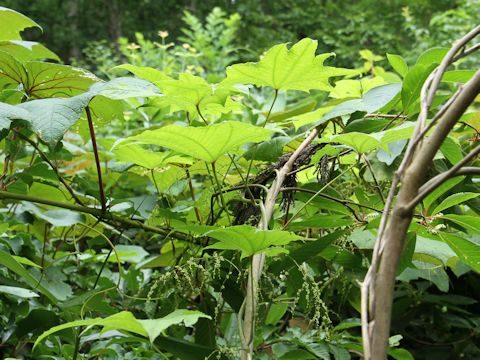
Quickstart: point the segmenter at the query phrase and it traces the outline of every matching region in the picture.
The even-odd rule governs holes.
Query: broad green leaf
[[[11,55],[17,59],[21,61],[41,60],[46,59],[60,61],[60,59],[57,55],[41,44],[36,42],[28,41],[14,40],[9,41],[0,41],[0,51],[3,51]]]
[[[159,81],[170,80],[173,79],[167,75],[163,72],[159,70],[149,67],[145,67],[137,66],[130,64],[123,64],[113,68],[112,70],[125,70],[130,72],[139,78],[149,81],[155,84],[155,83]]]
[[[382,118],[381,116],[377,118],[363,118],[349,122],[345,128],[344,128],[343,132],[347,133],[350,132],[372,133],[380,131],[384,128],[389,124],[391,120]]]
[[[463,159],[463,154],[460,145],[450,136],[446,138],[442,144],[440,149],[442,153],[445,157],[451,164],[455,164]]]
[[[131,245],[115,245],[115,252],[118,257],[120,262],[126,262],[135,264],[141,262],[145,257],[150,254],[144,250],[141,246]],[[117,262],[116,256],[110,256],[109,259],[110,262]]]
[[[17,119],[21,120],[30,121],[31,119],[31,114],[26,110],[19,108],[15,106],[3,103],[0,103],[0,130],[7,129],[9,128],[12,121]]]
[[[25,90],[30,96],[34,96],[38,98],[59,97],[73,96],[85,92],[94,83],[100,81],[97,77],[88,71],[70,66],[36,61],[31,61],[24,64],[28,77],[26,81],[24,81],[23,86]]]
[[[435,47],[430,49],[429,49],[424,52],[419,56],[417,60],[416,65],[420,64],[421,65],[440,64],[445,55],[447,54],[450,49],[449,48]]]
[[[400,125],[384,131],[378,132],[371,134],[371,136],[379,140],[382,145],[386,145],[396,141],[402,140],[409,139],[413,133],[415,126],[415,122],[405,122]]]
[[[352,218],[346,218],[340,215],[316,215],[312,217],[305,220],[292,222],[287,228],[294,230],[298,229],[315,228],[321,228],[326,229],[331,228],[335,228],[352,225],[353,223]]]
[[[85,70],[69,66],[37,61],[30,61],[22,63],[4,51],[0,51],[0,88],[7,85],[14,86],[21,85],[25,93],[30,96],[37,98],[60,97],[65,97],[77,95],[86,91],[91,85],[99,80],[95,75]]]
[[[374,77],[365,77],[361,79],[357,80],[348,79],[344,80],[340,80],[335,83],[335,86],[329,95],[331,98],[338,99],[362,98],[367,92],[374,88],[388,84],[383,78],[379,76]]]
[[[170,326],[179,324],[183,323],[186,327],[190,327],[196,323],[199,318],[206,318],[211,319],[210,317],[199,311],[196,311],[180,309],[175,311],[164,317],[159,319],[149,320],[137,320],[143,327],[147,331],[149,339],[152,342],[163,332]]]
[[[321,107],[311,112],[306,113],[292,118],[293,125],[294,125],[296,129],[298,129],[303,126],[309,124],[314,123],[314,122],[319,124],[324,123],[320,121],[326,113],[327,113],[332,110],[335,106],[336,105],[326,105]]]
[[[21,108],[30,112],[31,116],[30,123],[33,130],[45,141],[51,144],[58,142],[62,138],[64,134],[81,116],[84,109],[88,104],[92,95],[88,93],[69,98],[58,98],[34,100],[18,105]]]
[[[99,82],[95,83],[90,87],[89,92],[95,95],[100,95],[115,100],[121,100],[136,97],[141,97],[160,96],[158,88],[149,82],[144,80],[131,77],[120,77],[107,82]]]
[[[252,84],[258,86],[266,86],[274,88],[276,90],[296,90],[308,92],[310,90],[314,89],[330,91],[332,88],[328,80],[330,77],[354,74],[357,72],[351,70],[324,66],[323,62],[334,54],[330,53],[314,56],[319,42],[306,38],[294,44],[289,50],[286,44],[276,45],[266,52],[259,62],[232,65],[227,68],[227,81],[234,83],[245,84]]]
[[[3,7],[0,7],[0,40],[21,40],[21,36],[20,34],[24,29],[32,27],[36,27],[41,28],[38,24],[29,18],[22,14],[11,9]]]
[[[382,143],[376,139],[372,135],[362,133],[354,132],[349,133],[341,134],[331,137],[329,141],[343,144],[352,148],[359,153],[365,153],[371,151],[380,147]]]
[[[203,234],[219,241],[207,247],[207,249],[238,250],[242,252],[242,258],[251,256],[262,252],[268,255],[278,254],[280,252],[287,252],[286,250],[278,247],[294,241],[302,239],[302,237],[286,231],[274,230],[259,230],[254,227],[246,225],[240,225],[238,226],[233,226],[223,229],[211,230]]]
[[[27,258],[19,256],[17,256],[13,255],[12,257],[19,263],[25,265],[32,266],[37,268],[41,268],[42,267],[38,265]]]
[[[292,138],[288,136],[280,136],[263,142],[254,147],[249,150],[243,155],[245,159],[250,160],[252,159],[260,161],[273,162],[277,160],[283,153],[283,149],[285,145],[292,141]]]
[[[349,237],[349,240],[353,242],[359,249],[373,249],[375,243],[376,237],[370,230],[362,230],[357,228],[353,231]]]
[[[425,81],[436,65],[430,63],[422,64],[417,63],[407,74],[403,82],[401,97],[404,111],[409,115],[413,115],[417,109],[412,106],[418,102],[420,95],[421,89]]]
[[[434,284],[440,291],[444,292],[448,292],[449,288],[449,277],[445,270],[442,266],[436,264],[426,263],[419,261],[414,260],[413,263],[418,268],[406,268],[401,274],[397,276],[397,280],[409,282],[409,281],[416,280],[420,278],[429,281]]]
[[[0,250],[0,265],[7,267],[11,271],[12,271],[21,277],[22,280],[29,285],[32,289],[36,289],[50,299],[53,303],[57,303],[57,298],[48,290],[44,286],[40,284],[38,280],[34,277],[13,257],[8,253]]]
[[[85,223],[85,218],[83,214],[80,214],[76,212],[64,209],[60,209],[56,210],[52,210],[44,212],[38,211],[35,214],[42,219],[46,221],[54,226],[59,227],[69,227],[75,224],[81,223]]]
[[[445,193],[456,185],[463,181],[464,177],[455,177],[448,180],[443,183],[433,191],[423,200],[423,204],[425,209],[429,209],[435,200],[436,200]]]
[[[336,106],[322,117],[322,121],[328,120],[337,117],[351,114],[358,111],[369,113],[377,111],[389,103],[400,92],[401,84],[389,84],[381,86],[372,89],[365,94],[362,99],[355,99],[346,101]]]
[[[23,288],[11,286],[6,286],[0,285],[0,293],[2,293],[11,295],[22,298],[29,298],[38,297],[40,296],[36,293],[30,290]]]
[[[215,161],[226,152],[230,152],[235,150],[240,146],[247,143],[264,141],[270,137],[271,130],[240,122],[222,122],[222,123],[211,125],[204,127],[185,127],[177,125],[171,125],[155,130],[148,130],[138,135],[125,139],[129,142],[134,142],[142,144],[149,144],[161,146],[171,149],[179,153],[203,160],[211,163]]]
[[[474,198],[478,197],[480,194],[478,193],[474,193],[468,192],[470,193],[458,193],[451,195],[445,199],[432,211],[432,215],[434,215],[440,212],[453,206],[457,205]]]
[[[409,70],[408,66],[406,62],[401,56],[387,53],[386,55],[389,62],[393,69],[399,74],[403,77],[405,77]]]
[[[467,83],[473,76],[476,72],[473,70],[453,70],[445,72],[445,73],[442,78],[442,81],[444,82]]]
[[[389,349],[388,354],[390,356],[394,359],[397,360],[414,360],[414,358],[412,354],[407,350],[402,348],[392,348],[394,349]]]
[[[377,159],[382,162],[390,166],[394,161],[403,151],[408,140],[405,139],[392,142],[388,144],[388,151],[383,150],[385,149],[380,149],[377,153]]]
[[[265,321],[266,324],[270,325],[274,325],[281,319],[288,309],[289,305],[288,303],[275,303],[270,306]]]
[[[450,259],[455,256],[455,252],[446,244],[438,239],[436,236],[435,239],[427,238],[423,236],[417,235],[416,239],[415,246],[414,258],[418,258],[417,254],[422,254],[430,256],[436,259],[440,260],[440,264],[446,266]]]
[[[447,243],[460,259],[464,263],[470,267],[477,272],[480,273],[480,245],[478,244],[452,234],[443,232],[439,232],[439,237],[446,243]]]
[[[124,145],[118,146],[113,149],[116,159],[122,162],[129,162],[150,169],[161,167],[172,163],[181,164],[192,164],[192,159],[181,156],[171,152],[156,152],[144,149],[143,147],[133,144]]]
[[[106,318],[98,318],[74,321],[53,327],[40,335],[36,340],[34,344],[34,348],[42,341],[50,335],[65,329],[82,326],[100,326],[104,327],[104,331],[116,330],[125,331],[147,337],[153,342],[162,332],[172,325],[175,325],[183,323],[187,326],[191,326],[201,317],[209,318],[208,316],[198,311],[182,310],[177,310],[165,317],[157,319],[147,320],[137,320],[131,312],[125,311],[115,314]]]
[[[461,226],[466,229],[475,234],[480,234],[480,223],[477,216],[464,215],[448,214],[446,215],[441,216],[442,219],[446,219],[451,221]]]
[[[230,111],[229,106],[233,105],[228,101],[232,92],[237,92],[233,87],[224,83],[216,84],[211,84],[201,77],[186,73],[181,73],[178,79],[171,79],[159,81],[155,83],[165,95],[153,100],[148,104],[156,106],[163,107],[170,106],[172,112],[183,110],[188,112],[192,117],[197,115],[199,110],[203,116],[211,113],[215,114]]]
[[[24,67],[21,62],[11,55],[3,51],[0,51],[0,89],[8,86],[10,88],[26,82],[27,78],[27,73]]]

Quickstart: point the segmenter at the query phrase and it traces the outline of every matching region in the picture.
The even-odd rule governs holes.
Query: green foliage
[[[253,255],[265,254],[265,269],[258,283],[255,359],[352,359],[361,352],[359,283],[367,270],[385,200],[394,173],[411,138],[419,108],[420,91],[426,79],[445,54],[444,47],[424,51],[415,64],[394,47],[385,57],[396,74],[380,66],[385,56],[341,42],[351,25],[332,34],[322,34],[323,42],[306,38],[292,44],[282,43],[271,48],[256,62],[238,63],[236,42],[243,22],[215,7],[204,24],[193,13],[185,12],[184,47],[170,45],[163,30],[158,43],[137,34],[138,45],[121,39],[120,50],[130,63],[118,65],[114,56],[103,58],[100,71],[112,78],[105,82],[83,68],[38,61],[56,56],[41,45],[22,42],[18,35],[25,28],[39,25],[18,13],[0,8],[0,32],[6,27],[0,46],[0,150],[3,166],[0,177],[0,329],[3,356],[30,359],[44,358],[237,359],[242,346],[241,327]],[[471,175],[451,178],[429,194],[417,208],[408,233],[395,288],[389,355],[394,359],[478,358],[479,320],[477,305],[480,264],[478,183]],[[455,126],[430,167],[432,178],[459,162],[476,144],[478,137],[478,100]],[[442,95],[432,103],[432,113],[439,110],[448,97],[472,76],[474,70],[464,68],[448,71],[441,82]],[[342,54],[353,49],[350,69],[333,66],[332,49],[318,56],[332,38],[339,38]],[[320,135],[302,151],[280,185],[276,175],[314,127]],[[371,28],[366,39],[386,29],[384,25],[353,18],[352,23]],[[285,21],[301,14],[311,20],[304,0],[279,20]],[[334,9],[344,9],[345,4],[327,2],[320,17],[331,23]],[[387,32],[385,45],[398,38]],[[259,226],[271,209],[271,216],[260,231]],[[363,4],[346,2],[355,12]],[[286,5],[281,1],[271,5],[277,10]],[[436,346],[443,343],[440,356]]]

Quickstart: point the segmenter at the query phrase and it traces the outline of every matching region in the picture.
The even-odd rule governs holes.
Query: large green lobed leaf
[[[276,90],[296,90],[308,92],[310,90],[314,89],[330,91],[332,88],[328,81],[330,77],[349,75],[357,73],[353,70],[324,66],[325,59],[335,55],[332,53],[323,54],[315,56],[315,52],[317,48],[318,42],[306,37],[288,49],[286,44],[277,45],[268,50],[260,61],[256,63],[237,64],[227,68],[227,80],[233,83],[246,84],[252,84],[258,86],[266,86],[274,88]]]
[[[176,125],[171,125],[155,130],[148,130],[138,135],[126,139],[127,142],[132,142],[162,146],[173,150],[179,153],[212,163],[225,153],[233,151],[242,145],[251,142],[258,142],[266,140],[270,138],[271,130],[240,122],[222,122],[222,123],[210,125],[203,127],[187,127]]]

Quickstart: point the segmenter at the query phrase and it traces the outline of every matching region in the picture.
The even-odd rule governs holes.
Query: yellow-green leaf
[[[217,124],[209,125],[205,127],[187,127],[176,125],[171,125],[155,130],[148,130],[138,135],[126,139],[125,141],[162,146],[197,159],[203,160],[211,163],[215,161],[224,154],[235,150],[242,145],[251,142],[258,142],[263,141],[269,138],[272,131],[268,129],[257,127],[253,125],[239,122],[224,122]]]
[[[227,68],[227,81],[234,83],[245,84],[252,84],[258,86],[266,86],[271,87],[277,90],[297,90],[306,92],[313,89],[325,90],[328,91],[332,88],[328,81],[330,77],[349,75],[357,73],[353,70],[324,66],[323,64],[326,59],[335,55],[331,53],[315,55],[318,42],[309,38],[305,38],[295,44],[289,50],[286,44],[276,45],[266,52],[259,62],[253,63],[236,64]]]

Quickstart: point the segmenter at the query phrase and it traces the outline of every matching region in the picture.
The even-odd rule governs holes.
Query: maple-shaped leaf
[[[150,106],[166,107],[170,106],[171,112],[180,111],[185,111],[189,113],[191,117],[195,117],[199,111],[203,115],[211,114],[215,115],[224,112],[228,112],[235,109],[235,105],[230,96],[233,93],[238,92],[234,87],[229,84],[222,83],[214,84],[208,83],[204,78],[187,73],[181,73],[178,79],[172,79],[157,81],[155,83],[160,89],[164,96],[154,99],[149,102]]]
[[[268,86],[278,90],[296,90],[308,92],[309,90],[316,89],[330,91],[332,88],[328,81],[330,77],[348,75],[357,73],[356,71],[347,69],[324,66],[323,64],[326,59],[335,55],[332,53],[321,54],[316,56],[315,52],[317,48],[318,42],[309,38],[305,38],[295,44],[289,50],[286,44],[277,45],[268,50],[260,61],[256,63],[246,63],[233,65],[227,68],[227,81],[234,83],[245,84],[252,84],[258,86]]]

